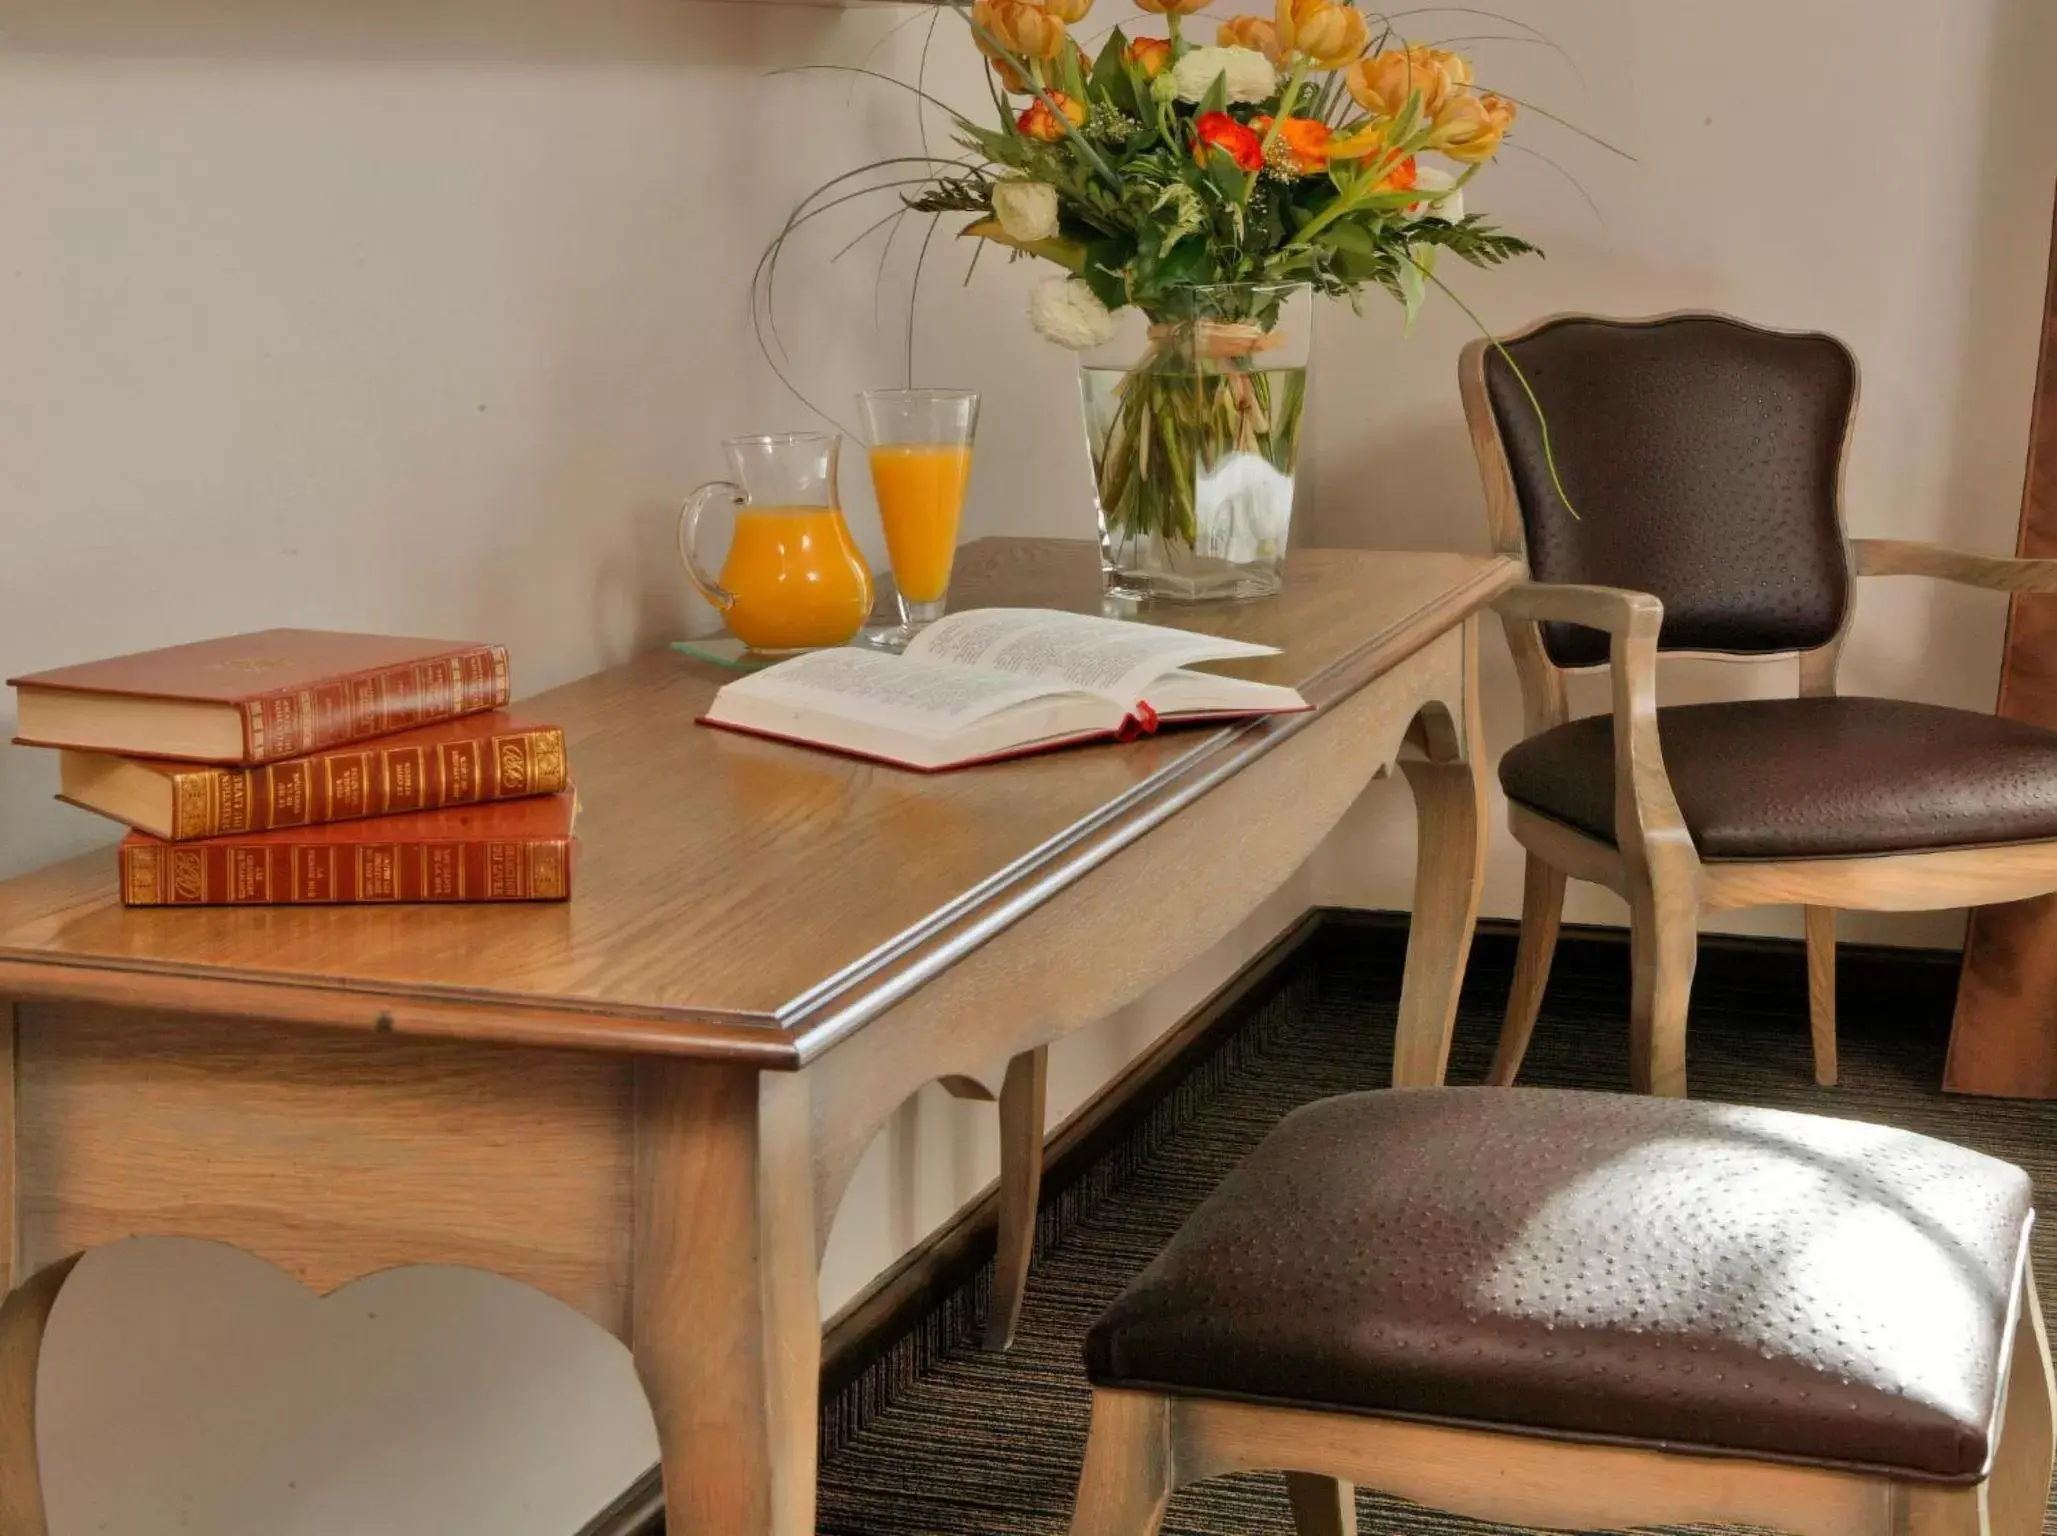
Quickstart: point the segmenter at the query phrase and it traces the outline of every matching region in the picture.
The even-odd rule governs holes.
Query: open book
[[[701,723],[808,744],[930,772],[1082,742],[1152,732],[1158,724],[1298,711],[1311,707],[1291,688],[1189,670],[1191,663],[1278,654],[1276,648],[1138,623],[1041,609],[994,608],[960,612],[930,625],[898,656],[853,647],[804,654],[721,688]]]

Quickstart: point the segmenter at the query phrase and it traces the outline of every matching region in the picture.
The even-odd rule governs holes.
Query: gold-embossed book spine
[[[171,771],[172,826],[170,840],[175,842],[462,806],[562,792],[569,782],[563,731],[553,726],[523,728],[436,740],[402,739],[335,750],[247,769],[192,766]]]
[[[571,896],[574,796],[566,794],[425,815],[367,819],[350,826],[284,830],[177,844],[132,832],[119,849],[120,895],[126,906],[179,906],[562,901]]]
[[[246,763],[274,762],[507,705],[510,687],[508,653],[503,646],[480,646],[394,667],[366,671],[296,689],[281,689],[243,701]]]

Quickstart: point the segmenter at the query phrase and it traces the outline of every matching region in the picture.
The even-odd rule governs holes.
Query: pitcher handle
[[[679,556],[691,583],[702,596],[719,610],[725,612],[732,608],[736,600],[701,564],[696,551],[697,534],[702,514],[708,504],[720,496],[726,496],[733,505],[742,506],[748,498],[740,486],[730,481],[714,481],[697,488],[686,499],[681,509],[677,534]]]

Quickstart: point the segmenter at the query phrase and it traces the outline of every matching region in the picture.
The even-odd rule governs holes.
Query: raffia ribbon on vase
[[[1158,344],[1172,342],[1184,336],[1191,336],[1190,349],[1195,355],[1211,360],[1225,360],[1252,356],[1281,345],[1284,339],[1276,330],[1268,331],[1254,322],[1237,322],[1206,319],[1154,322],[1147,331],[1150,342]]]
[[[1198,319],[1187,321],[1159,322],[1152,324],[1147,335],[1161,355],[1176,348],[1199,360],[1217,362],[1250,358],[1281,345],[1284,339],[1276,330],[1268,331],[1256,323]],[[1258,438],[1270,430],[1270,422],[1247,375],[1236,371],[1222,374],[1224,396],[1235,412],[1234,441],[1240,451],[1256,451]]]

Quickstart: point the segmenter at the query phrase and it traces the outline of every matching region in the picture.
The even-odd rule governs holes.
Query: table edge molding
[[[776,1019],[796,1045],[803,1064],[817,1057],[1243,768],[1322,719],[1338,705],[1466,620],[1523,575],[1519,563],[1502,556],[1484,563],[1470,582],[1448,589],[1382,634],[1368,639],[1309,679],[1300,692],[1318,707],[1308,713],[1264,717],[1225,728],[1205,744],[968,891],[920,925],[910,928],[778,1010]],[[1384,664],[1366,664],[1376,654]]]
[[[774,1019],[572,1007],[546,1000],[532,1004],[489,995],[438,995],[353,986],[330,979],[285,980],[213,975],[99,961],[71,961],[0,953],[0,1003],[97,1005],[428,1038],[731,1061],[778,1071],[798,1067],[798,1055]]]

